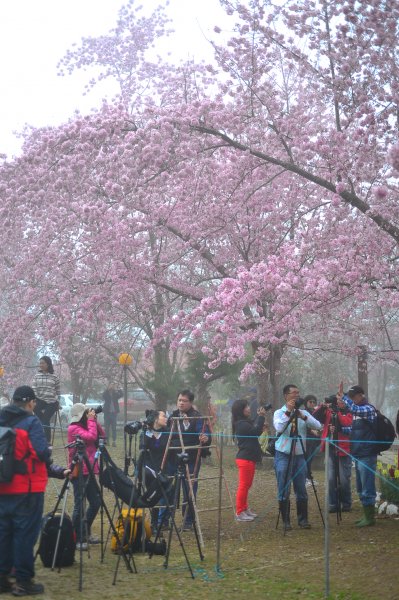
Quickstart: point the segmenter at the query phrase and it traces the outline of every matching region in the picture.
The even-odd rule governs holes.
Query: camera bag
[[[139,552],[142,548],[143,526],[143,520],[144,521],[145,540],[149,540],[151,536],[151,524],[149,520],[143,518],[143,509],[122,509],[120,516],[119,516],[115,525],[119,540],[123,547],[123,551]],[[117,538],[114,534],[111,539],[111,549],[113,553],[120,554],[120,548],[118,544]]]
[[[53,564],[58,534],[61,529],[55,562],[55,567],[63,567],[72,566],[74,562],[76,543],[76,537],[70,516],[66,513],[51,513],[44,516],[43,520],[38,552],[44,567],[51,568]]]

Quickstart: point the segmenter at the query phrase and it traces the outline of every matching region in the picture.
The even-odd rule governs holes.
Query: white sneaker
[[[244,511],[240,512],[242,513],[236,514],[235,520],[239,522],[247,522],[252,521],[255,519],[249,515]]]
[[[87,551],[88,547],[88,546],[87,542],[77,542],[76,545],[76,550],[78,550]]]
[[[244,512],[248,515],[254,519],[254,518],[258,517],[258,514],[254,512],[249,508],[247,508]]]

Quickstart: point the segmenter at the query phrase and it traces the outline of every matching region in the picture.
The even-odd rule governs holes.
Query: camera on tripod
[[[84,449],[85,447],[85,443],[79,435],[76,435],[76,440],[66,445],[65,448],[71,448]]]
[[[146,419],[133,421],[126,423],[124,428],[124,432],[130,435],[134,435],[138,433],[142,429],[150,429],[154,427],[154,423],[158,414],[158,412],[154,410],[146,410]]]
[[[184,452],[180,453],[179,452],[176,456],[178,465],[179,466],[187,465],[189,461],[189,457],[188,453]]]

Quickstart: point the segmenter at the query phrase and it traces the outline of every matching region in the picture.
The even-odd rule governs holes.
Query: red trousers
[[[251,488],[253,482],[255,471],[255,461],[240,459],[236,459],[236,464],[238,468],[238,487],[236,497],[236,514],[240,514],[240,513],[248,508],[248,503],[247,501],[249,489]]]

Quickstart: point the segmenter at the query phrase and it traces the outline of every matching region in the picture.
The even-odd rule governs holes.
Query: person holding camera
[[[14,473],[10,481],[0,483],[0,593],[11,593],[16,596],[34,595],[44,593],[44,585],[34,582],[34,547],[40,532],[44,503],[44,494],[48,478],[47,467],[50,461],[50,452],[42,424],[34,413],[36,398],[34,391],[30,386],[25,385],[15,388],[11,404],[0,410],[0,426],[13,428],[16,434],[14,456],[15,456]],[[17,582],[13,586],[8,577],[13,569]]]
[[[180,436],[177,432],[173,434],[171,447],[178,449],[178,452],[184,452],[186,447],[190,447],[187,451],[188,457],[188,467],[193,489],[194,501],[196,497],[198,488],[198,479],[201,463],[201,457],[209,456],[210,452],[208,447],[211,442],[211,434],[208,426],[197,410],[193,407],[194,399],[194,393],[188,389],[184,389],[178,394],[177,403],[177,409],[173,411],[171,417],[178,420],[184,447],[182,447]],[[182,512],[185,519],[184,530],[191,530],[193,523],[193,516],[186,511],[188,500],[184,490],[184,501],[182,507]],[[172,450],[172,453],[177,453],[177,450]]]
[[[91,535],[91,527],[101,505],[101,501],[96,484],[84,460],[74,467],[71,476],[74,494],[74,507],[72,517],[78,549],[87,550],[87,543],[98,543],[98,539]],[[78,403],[73,405],[67,436],[70,465],[78,449],[79,441],[84,447],[84,451],[91,466],[93,475],[99,473],[99,468],[96,456],[99,438],[105,438],[105,432],[97,420],[96,409],[87,409],[84,404]],[[84,519],[86,525],[81,522],[85,497],[89,504]],[[79,475],[79,468],[83,470]]]
[[[307,411],[300,408],[304,401],[299,398],[299,388],[293,384],[288,384],[283,389],[285,403],[282,408],[275,411],[273,418],[274,427],[278,435],[275,446],[275,454],[274,465],[277,481],[279,506],[285,530],[291,530],[290,517],[290,486],[292,480],[296,497],[297,518],[299,527],[306,529],[311,528],[308,519],[308,498],[306,488],[306,478],[307,472],[305,455],[306,447],[306,433],[308,427],[317,430],[322,430],[323,425]]]
[[[161,471],[162,464],[169,438],[168,418],[165,412],[161,410],[150,410],[146,412],[145,427],[142,432],[140,438],[140,453],[137,465],[138,477],[139,481],[145,484],[146,488],[154,483],[154,476],[153,472],[157,474]],[[164,509],[160,511],[156,508],[151,508],[151,524],[154,534],[157,530],[158,524],[162,516]],[[174,469],[174,463],[172,468],[167,463],[164,469],[166,473]],[[173,453],[169,453],[167,457],[167,461],[175,460]],[[165,499],[161,498],[159,502],[160,505],[165,504]],[[164,518],[164,525],[168,526],[168,519]],[[173,498],[169,498],[170,504]]]
[[[328,469],[329,479],[328,483],[329,487],[329,513],[344,512],[350,512],[352,504],[351,482],[352,460],[350,453],[350,449],[349,436],[351,429],[353,417],[348,411],[343,401],[332,395],[325,399],[324,403],[315,410],[314,415],[323,425],[321,450],[324,451],[325,447],[325,439],[328,437],[333,440],[333,445],[329,454],[329,462]]]
[[[377,464],[376,437],[373,426],[373,424],[377,417],[377,413],[375,407],[369,404],[362,387],[358,385],[352,386],[344,395],[341,383],[337,397],[337,401],[341,399],[353,416],[352,427],[350,435],[350,448],[352,456],[355,458],[356,480],[357,492],[362,505],[364,514],[363,518],[356,522],[356,526],[361,527],[375,525],[375,507],[376,493],[375,476]]]
[[[236,457],[236,463],[238,470],[238,485],[236,497],[236,521],[243,522],[253,521],[258,515],[250,509],[248,505],[248,494],[254,479],[256,463],[261,461],[262,455],[259,438],[263,431],[263,427],[265,422],[266,409],[260,405],[257,411],[257,416],[255,421],[251,420],[251,408],[247,400],[243,399],[237,399],[232,406],[232,433],[236,440],[238,447],[238,451]]]

